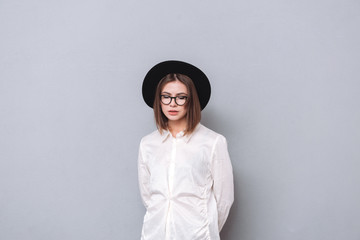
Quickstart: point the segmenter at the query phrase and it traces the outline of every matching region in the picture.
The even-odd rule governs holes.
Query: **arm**
[[[232,204],[234,200],[234,193],[233,172],[231,163],[227,147],[227,143],[225,137],[219,136],[216,140],[213,149],[212,169],[213,179],[213,189],[215,197],[217,203],[218,219],[218,226],[220,232],[224,225],[229,213]]]
[[[140,193],[143,203],[146,209],[148,207],[148,203],[150,199],[149,185],[150,179],[150,173],[148,169],[146,163],[145,165],[142,153],[141,142],[140,145],[138,159],[138,177]]]

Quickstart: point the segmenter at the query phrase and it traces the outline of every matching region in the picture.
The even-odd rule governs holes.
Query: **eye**
[[[186,99],[188,97],[186,96],[178,96],[179,99],[182,100]]]
[[[171,97],[167,95],[163,95],[161,96],[165,99],[169,99]]]

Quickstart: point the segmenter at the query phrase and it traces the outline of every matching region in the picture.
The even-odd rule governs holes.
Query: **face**
[[[187,112],[186,103],[184,105],[180,106],[176,104],[175,99],[171,99],[171,103],[167,105],[161,102],[161,107],[162,111],[169,121],[174,123],[177,122],[182,122],[182,123],[186,122],[186,121],[185,117]],[[181,104],[181,99],[184,99],[184,97],[188,96],[188,92],[186,86],[182,83],[180,81],[176,80],[176,81],[169,82],[165,84],[161,92],[161,95],[165,95],[167,99],[167,97],[178,97],[179,101],[177,102]]]

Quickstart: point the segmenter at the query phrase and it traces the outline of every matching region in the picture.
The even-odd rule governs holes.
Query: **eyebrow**
[[[187,93],[181,92],[176,94],[177,96],[180,95],[187,95]],[[171,93],[167,92],[162,92],[162,94],[166,94],[171,95]]]

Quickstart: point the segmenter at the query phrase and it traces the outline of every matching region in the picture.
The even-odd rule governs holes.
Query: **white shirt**
[[[184,135],[182,131],[174,138],[168,130],[160,134],[158,130],[142,138],[139,151],[138,167],[139,185],[142,199],[147,211],[144,217],[141,240],[220,240],[219,233],[225,222],[234,199],[234,192],[232,168],[228,152],[226,139],[221,135],[199,124],[191,135]]]

